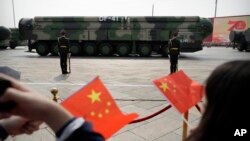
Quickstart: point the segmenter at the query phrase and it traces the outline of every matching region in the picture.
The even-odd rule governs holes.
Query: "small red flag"
[[[183,113],[187,111],[193,106],[195,106],[201,99],[203,95],[203,91],[204,89],[203,85],[200,84],[192,80],[181,70],[177,72],[167,76],[165,76],[159,79],[157,79],[153,81],[154,83],[166,97],[170,102],[180,113]]]
[[[103,138],[107,139],[124,126],[129,123],[133,120],[139,116],[135,113],[125,115],[121,112],[119,108],[116,104],[108,91],[104,85],[99,78],[100,77],[96,77],[92,82],[83,87],[75,93],[61,103],[63,107],[64,107],[74,115],[78,117],[82,117],[87,121],[88,121],[92,122],[94,130],[100,133],[105,137]]]

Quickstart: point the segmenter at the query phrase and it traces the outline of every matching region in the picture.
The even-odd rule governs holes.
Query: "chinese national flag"
[[[180,71],[153,81],[154,83],[166,97],[170,102],[180,113],[184,113],[193,106],[195,106],[201,99],[203,95],[203,89],[204,89],[203,85],[200,84],[192,80],[181,70]]]
[[[99,78],[100,77],[96,77],[94,80],[79,90],[61,103],[63,107],[64,107],[74,115],[78,117],[82,117],[87,121],[88,121],[92,122],[94,130],[97,132],[101,133],[104,137],[106,140],[110,137],[117,131],[130,122],[135,119],[138,115],[134,113],[126,115],[124,115],[116,104],[108,91],[104,85]]]

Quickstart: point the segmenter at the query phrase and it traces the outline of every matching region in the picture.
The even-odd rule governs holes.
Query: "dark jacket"
[[[55,140],[60,141],[104,141],[104,139],[102,135],[94,131],[93,130],[91,123],[89,122],[84,121],[84,119],[80,118],[73,118],[63,125],[56,134],[57,139]],[[8,137],[8,133],[0,124],[0,141],[1,141],[7,138]]]
[[[64,36],[62,36],[58,38],[58,48],[60,53],[61,51],[61,49],[66,47],[69,52],[70,52],[69,43],[69,39]]]
[[[175,37],[173,37],[169,42],[169,54],[172,55],[179,55],[180,53],[180,43],[179,39],[178,39]]]
[[[84,119],[80,118],[74,118],[72,119],[66,123],[64,125],[56,134],[57,138],[57,141],[93,141],[104,141],[104,139],[102,135],[94,131],[93,132],[92,124],[89,122],[84,121]]]

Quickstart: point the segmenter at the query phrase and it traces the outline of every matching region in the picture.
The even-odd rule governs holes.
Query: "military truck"
[[[9,28],[8,31],[9,29],[10,33],[9,37],[4,39],[5,40],[0,41],[0,48],[2,49],[6,49],[8,47],[12,48],[10,49],[14,49],[18,46],[27,46],[27,40],[23,40],[20,35],[19,33],[19,29],[17,28]]]
[[[234,49],[236,46],[238,50],[241,51],[249,51],[250,49],[250,28],[246,29],[248,30],[242,31],[231,31],[229,35],[229,38],[230,40],[233,44]]]
[[[5,48],[5,44],[8,44],[6,43],[7,41],[6,40],[10,38],[10,36],[11,32],[10,29],[7,28],[3,26],[0,26],[0,49]]]
[[[9,28],[2,26],[0,26],[0,49],[3,49],[7,48],[8,43],[8,39],[10,39],[11,32]]]
[[[172,16],[156,17],[137,17],[115,16],[109,16],[105,17],[101,16],[102,17],[46,17],[22,18],[19,22],[19,29],[21,36],[25,39],[29,40],[29,47],[34,48],[39,55],[44,56],[48,55],[50,53],[54,55],[58,55],[57,39],[62,29],[66,31],[67,35],[70,39],[71,51],[72,55],[87,55],[91,56],[96,55],[108,56],[116,54],[120,56],[127,56],[130,54],[137,54],[141,56],[150,56],[153,51],[164,56],[168,56],[168,47],[167,42],[171,37],[171,33],[178,31],[179,35],[178,37],[181,42],[181,52],[194,52],[202,50],[202,40],[210,34],[212,33],[212,25],[208,19],[195,16],[184,16],[176,17]]]
[[[0,26],[0,41],[2,41],[7,39],[11,36],[10,35],[11,32],[9,28],[2,26]]]

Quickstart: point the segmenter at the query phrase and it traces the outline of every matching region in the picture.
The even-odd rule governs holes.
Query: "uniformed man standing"
[[[61,37],[58,38],[58,47],[60,55],[60,62],[62,73],[62,74],[66,74],[70,72],[67,71],[67,59],[70,52],[69,41],[68,37],[67,39],[66,37],[66,33],[63,29],[61,32]]]
[[[180,43],[179,39],[177,39],[178,32],[174,32],[173,35],[173,36],[169,41],[168,45],[169,49],[170,61],[170,72],[173,73],[177,71],[178,63],[178,57],[180,53]]]

